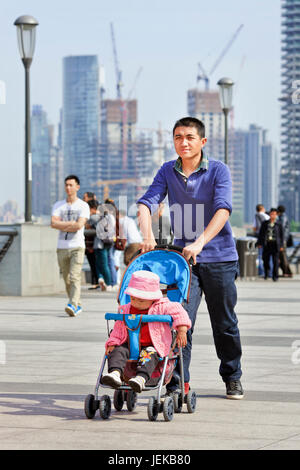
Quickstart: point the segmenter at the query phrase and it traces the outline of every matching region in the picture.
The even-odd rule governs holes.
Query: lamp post
[[[29,70],[32,62],[35,46],[35,39],[36,27],[39,23],[32,16],[24,15],[16,19],[14,24],[17,28],[17,36],[20,55],[25,69],[25,222],[31,222],[32,218],[32,166],[31,145],[30,112],[30,97]]]
[[[224,114],[225,120],[225,156],[224,160],[226,165],[228,162],[228,114],[232,106],[232,91],[234,83],[231,78],[223,78],[218,81],[219,89],[220,103]]]

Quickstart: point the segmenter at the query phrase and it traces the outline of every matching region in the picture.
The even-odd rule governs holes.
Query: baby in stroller
[[[147,315],[170,315],[173,320],[172,328],[177,330],[176,342],[179,347],[185,347],[187,340],[187,331],[191,326],[191,322],[187,313],[179,302],[171,302],[168,298],[164,298],[160,288],[160,279],[158,275],[150,271],[141,270],[133,273],[125,293],[130,296],[130,303],[120,307],[120,311],[124,314],[129,314],[133,316],[138,314]],[[142,323],[140,335],[140,353],[136,370],[136,376],[129,379],[128,384],[134,391],[140,393],[145,388],[160,360],[168,354],[172,343],[172,336],[169,324],[155,322],[151,323]],[[130,356],[129,343],[130,339],[126,326],[122,320],[117,320],[111,333],[105,345],[108,364],[108,372],[102,376],[102,384],[118,389],[122,384],[122,375],[127,362]]]

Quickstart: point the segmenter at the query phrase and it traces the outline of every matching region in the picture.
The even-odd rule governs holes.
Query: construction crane
[[[199,71],[197,77],[197,84],[200,80],[204,80],[205,84],[205,89],[206,91],[209,90],[209,80],[208,76],[206,72],[202,66],[201,63],[198,63],[198,67]]]
[[[214,72],[224,57],[235,40],[240,32],[244,25],[242,24],[241,24],[238,29],[237,29],[224,48],[215,62],[209,73],[210,74],[207,74],[200,63],[198,63],[198,69],[200,70],[200,74],[198,71],[197,80],[197,84],[200,80],[204,80],[205,84],[205,90],[209,90],[209,78]]]
[[[130,100],[133,93],[135,89],[136,85],[136,84],[141,73],[143,69],[143,67],[140,67],[135,77],[131,90],[130,90],[126,101],[129,101]]]
[[[120,70],[118,58],[117,53],[115,37],[113,23],[110,24],[111,30],[111,34],[113,49],[114,58],[115,66],[116,80],[117,98],[120,99],[122,98],[122,94],[121,89],[123,85],[122,80],[122,71]]]
[[[105,200],[109,198],[109,187],[113,185],[121,184],[132,183],[134,182],[137,183],[137,179],[133,178],[129,178],[125,179],[121,179],[105,180],[99,180],[92,185],[95,186],[101,187],[99,186],[104,186],[103,195],[103,199]]]
[[[120,129],[122,148],[122,170],[127,170],[127,161],[128,157],[127,150],[127,135],[128,131],[127,127],[128,121],[128,102],[134,90],[137,81],[142,70],[142,67],[140,67],[135,78],[134,83],[128,95],[127,101],[122,98],[122,88],[123,84],[122,79],[122,72],[120,68],[119,63],[117,52],[116,42],[113,23],[110,24],[111,30],[111,34],[115,66],[116,80],[116,85],[117,97],[120,101],[121,119],[121,124]]]

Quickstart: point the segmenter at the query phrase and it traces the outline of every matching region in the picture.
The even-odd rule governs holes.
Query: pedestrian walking
[[[115,263],[115,245],[116,233],[114,237],[114,242],[111,246],[108,252],[108,261],[111,277],[111,286],[115,288],[115,290],[116,290],[118,286],[117,277],[117,271]],[[114,220],[114,227],[116,227],[116,222],[118,211],[118,210],[113,199],[109,198],[105,200],[105,207],[107,210],[112,216]]]
[[[95,216],[97,221],[99,220],[99,215],[97,215],[98,202],[94,198],[90,198],[87,202],[90,208],[90,218],[87,222],[85,228],[85,239],[86,249],[85,253],[90,267],[91,277],[91,287],[88,289],[92,290],[100,288],[100,286],[98,283],[98,277],[96,267],[96,261],[94,247],[94,243],[96,235],[96,231],[94,226]]]
[[[110,266],[109,263],[109,253],[114,243],[115,235],[115,220],[112,214],[108,212],[106,206],[102,204],[103,205],[98,206],[98,215],[94,222],[94,225],[96,229],[96,235],[94,243],[94,249],[96,261],[96,266],[98,281],[102,291],[111,290],[113,286]]]
[[[189,371],[192,348],[192,335],[201,298],[204,293],[211,321],[216,350],[220,363],[219,372],[226,385],[226,398],[237,399],[243,398],[243,390],[240,379],[242,374],[241,365],[241,357],[242,351],[237,317],[234,310],[237,300],[237,293],[235,283],[238,271],[238,255],[228,219],[232,209],[232,186],[229,168],[221,161],[209,158],[203,153],[206,141],[204,124],[196,118],[187,117],[176,122],[173,131],[173,141],[178,158],[162,165],[146,193],[138,200],[139,210],[139,222],[143,239],[141,249],[143,253],[154,248],[156,244],[151,225],[151,215],[167,195],[169,200],[172,230],[174,234],[174,244],[181,246],[187,260],[193,259],[192,276],[189,301],[185,306],[193,326],[188,332],[187,346],[183,350],[185,393],[188,393],[190,376]],[[167,385],[168,392],[172,393],[176,386],[174,382]]]
[[[264,275],[265,281],[268,277],[268,274],[270,266],[270,257],[273,262],[273,270],[272,275],[273,281],[278,281],[279,254],[281,250],[282,252],[284,243],[283,230],[282,226],[277,220],[277,209],[272,207],[269,213],[270,219],[263,222],[260,229],[258,240],[258,247],[263,248]]]
[[[81,273],[85,252],[84,228],[86,223],[90,216],[90,210],[88,204],[77,197],[77,194],[80,188],[80,183],[79,178],[75,175],[70,175],[65,178],[65,185],[66,199],[55,203],[52,210],[51,227],[59,231],[57,249],[57,253],[58,263],[63,276],[69,301],[65,309],[66,313],[70,316],[75,316],[82,311],[80,298],[81,290]]]
[[[290,268],[287,256],[286,249],[288,245],[290,234],[290,227],[288,218],[285,212],[285,206],[281,205],[277,207],[278,214],[277,221],[281,224],[283,231],[283,240],[284,238],[283,248],[279,254],[279,266],[282,271],[283,277],[293,277],[292,272]]]
[[[262,204],[257,204],[256,208],[256,212],[253,225],[253,230],[254,234],[258,239],[259,232],[262,224],[265,220],[269,220],[270,216],[266,213],[265,208]],[[262,254],[263,250],[262,247],[258,248],[258,275],[260,276],[264,276],[264,270]]]

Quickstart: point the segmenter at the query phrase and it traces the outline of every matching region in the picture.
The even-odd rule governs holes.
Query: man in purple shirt
[[[141,246],[142,253],[154,249],[156,243],[152,230],[151,217],[162,200],[167,196],[169,200],[171,223],[174,234],[174,244],[183,247],[183,254],[187,260],[193,259],[191,287],[189,301],[185,306],[192,322],[192,327],[188,332],[188,342],[183,351],[185,393],[188,393],[190,377],[189,373],[192,345],[192,335],[201,298],[204,293],[211,322],[217,355],[220,360],[220,374],[226,385],[226,398],[237,399],[243,398],[243,390],[240,380],[242,374],[240,360],[242,352],[237,318],[234,309],[237,299],[235,282],[238,272],[238,257],[230,225],[228,220],[232,209],[232,187],[229,169],[223,162],[207,158],[202,151],[206,141],[204,124],[196,118],[188,117],[176,122],[173,131],[174,144],[178,159],[166,163],[160,168],[146,193],[138,200],[139,210],[139,223],[143,239]],[[169,392],[175,391],[172,382],[168,388]]]

